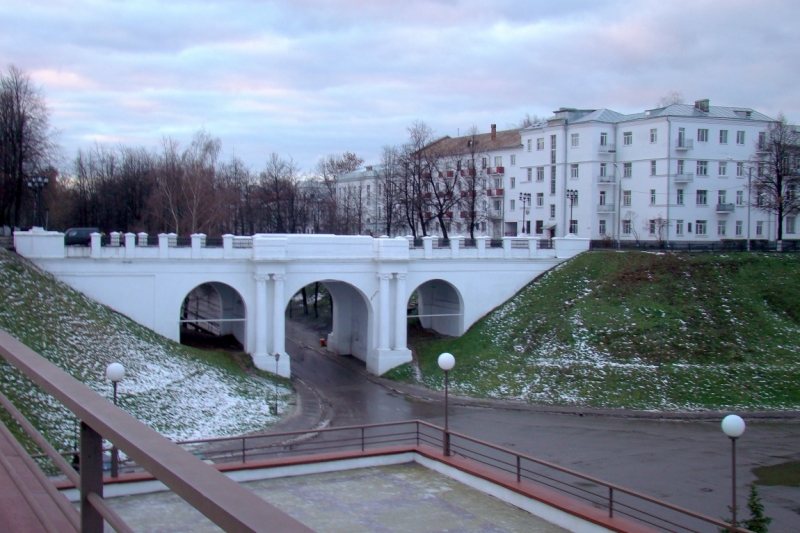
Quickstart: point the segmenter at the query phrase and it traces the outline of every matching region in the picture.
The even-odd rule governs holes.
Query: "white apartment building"
[[[568,233],[591,239],[683,241],[696,242],[733,239],[776,239],[776,223],[774,216],[752,207],[748,194],[751,162],[759,159],[758,142],[773,119],[751,109],[710,106],[707,99],[691,105],[675,105],[626,116],[608,109],[588,110],[561,108],[550,118],[523,130],[521,134],[523,148],[517,160],[526,173],[526,179],[517,184],[518,192],[531,197],[523,228],[521,211],[515,217],[509,207],[519,202],[519,194],[512,190],[507,197],[506,231],[548,236],[562,236]],[[786,219],[786,238],[793,238],[795,221]]]

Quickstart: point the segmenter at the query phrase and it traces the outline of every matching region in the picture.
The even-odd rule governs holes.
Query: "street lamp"
[[[125,377],[125,369],[122,364],[115,362],[108,365],[106,369],[106,377],[113,382],[113,400],[115,407],[117,404],[117,384]],[[111,477],[118,477],[119,469],[119,451],[115,444],[112,444],[111,457]]]
[[[27,184],[34,194],[34,219],[33,226],[41,226],[41,218],[40,214],[41,206],[41,192],[48,182],[48,178],[44,176],[34,176],[29,179]]]
[[[723,431],[731,440],[732,460],[731,464],[732,486],[732,498],[731,509],[732,513],[731,532],[737,526],[736,515],[736,447],[735,448],[736,439],[744,433],[746,425],[743,419],[739,415],[731,414],[723,418],[721,425]]]
[[[525,217],[527,209],[531,199],[531,193],[525,193],[521,192],[519,195],[519,199],[522,205],[522,211],[523,215],[522,224],[522,232],[523,234],[527,233],[525,226]]]
[[[572,230],[573,210],[573,206],[575,201],[578,197],[578,191],[570,189],[566,191],[566,195],[570,202],[570,212],[569,229],[568,233],[573,233]]]
[[[446,457],[450,455],[450,440],[448,420],[448,405],[449,371],[455,366],[455,360],[452,354],[445,352],[438,357],[438,366],[444,371],[445,377],[445,422],[443,440],[443,453]]]
[[[275,356],[276,366],[276,370],[274,376],[275,397],[274,412],[275,415],[278,415],[278,379],[277,381],[278,375],[278,364],[280,356],[280,353],[276,353]]]

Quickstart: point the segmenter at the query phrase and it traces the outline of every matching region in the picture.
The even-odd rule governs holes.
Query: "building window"
[[[744,145],[745,143],[745,131],[737,131],[736,142],[737,145]]]
[[[687,224],[687,231],[688,233],[692,233],[692,224],[693,223],[689,222]]]
[[[532,139],[528,139],[527,142],[527,151],[530,152],[532,151]]]
[[[533,168],[528,168],[527,171],[527,181],[532,181]]]
[[[516,164],[516,156],[517,155],[514,154],[510,155],[510,164],[511,166],[515,166]]]
[[[573,234],[577,234],[578,230],[578,224],[577,220],[573,219],[574,220],[570,220],[570,222],[569,233]]]
[[[536,206],[539,207],[543,207],[544,203],[544,193],[537,193],[536,198]]]
[[[707,176],[708,174],[708,161],[697,161],[697,175],[700,176]]]
[[[708,140],[708,134],[709,130],[707,129],[698,129],[697,134],[697,138],[698,142],[707,142]]]
[[[515,211],[515,200],[513,199],[512,198],[509,202],[509,211]]]
[[[727,197],[726,190],[719,190],[718,193],[718,204],[723,204],[727,203],[726,201]]]
[[[649,234],[651,235],[655,235],[656,231],[656,220],[654,219],[650,219],[649,222]]]
[[[738,236],[742,236],[743,234],[743,222],[741,221],[736,221],[735,226],[735,235]]]
[[[728,142],[728,130],[720,130],[719,135],[719,140],[720,144],[727,144]]]
[[[654,177],[657,173],[657,161],[655,160],[651,160],[650,165],[650,175]]]
[[[656,143],[657,141],[657,128],[653,128],[651,129],[650,130],[650,142],[652,143]]]
[[[556,205],[554,204],[550,204],[550,218],[553,219],[555,218],[556,214]]]
[[[606,235],[606,221],[605,219],[601,219],[600,221],[599,219],[598,230],[600,235]]]
[[[707,233],[707,221],[705,220],[697,220],[695,223],[695,231],[696,235],[706,235]]]
[[[629,178],[632,177],[632,163],[624,163],[623,166],[623,177]]]
[[[631,221],[632,220],[628,219],[626,220],[622,220],[622,233],[627,235],[631,234]]]
[[[683,175],[684,173],[684,160],[678,160],[677,163],[677,174],[679,175]]]
[[[579,165],[577,164],[572,164],[571,167],[571,178],[576,179],[579,177]]]
[[[487,168],[488,164],[488,158],[486,157],[482,157],[482,168]]]
[[[757,221],[756,224],[756,236],[762,236],[764,235],[763,226],[763,221]]]
[[[657,196],[656,191],[655,189],[651,189],[650,192],[650,205],[655,205]]]
[[[677,189],[676,200],[677,205],[684,205],[684,189]]]
[[[622,193],[622,198],[623,206],[631,206],[632,196],[632,191],[630,190],[623,190]]]
[[[501,202],[498,198],[498,200],[493,200],[493,209],[495,212],[499,212],[501,209]]]
[[[738,190],[737,192],[736,190],[736,205],[741,206],[743,205],[743,192],[742,190]]]
[[[543,232],[543,220],[536,220],[535,225],[535,231],[537,235],[541,235]]]
[[[794,216],[790,216],[786,218],[786,233],[789,234],[795,234],[796,232],[796,217]]]
[[[676,235],[681,235],[682,237],[683,233],[684,221],[680,219],[676,221]]]
[[[572,133],[571,136],[571,146],[574,147],[578,147],[579,145],[579,134],[577,133]]]
[[[600,134],[600,146],[604,147],[607,146],[607,133],[604,132]]]
[[[502,160],[502,156],[495,156],[494,159],[494,166],[497,167],[502,167],[503,165]]]
[[[722,177],[728,176],[727,175],[727,163],[725,162],[719,162],[718,167],[718,175]]]
[[[718,222],[717,235],[721,237],[727,236],[726,235],[726,221],[724,220],[719,220]]]
[[[556,194],[556,167],[552,165],[551,169],[550,186],[550,194],[552,195]]]
[[[599,205],[606,205],[606,195],[607,197],[606,191],[600,191],[599,200]]]
[[[699,205],[707,205],[707,190],[697,190],[696,193],[696,204]]]
[[[510,189],[514,189],[515,187],[515,177],[510,177]]]
[[[766,148],[766,132],[763,132],[763,131],[758,133],[758,149],[762,149]]]
[[[623,143],[626,147],[632,144],[632,132],[628,131],[630,132],[624,132],[623,135]]]
[[[737,168],[736,173],[737,177],[743,177],[744,175],[744,162],[737,162]]]
[[[607,164],[605,163],[601,163],[600,166],[600,177],[606,177],[607,173]]]
[[[544,181],[544,167],[537,167],[537,170],[536,168],[537,173],[536,180],[542,182],[540,181]]]
[[[538,138],[537,139],[537,150],[543,150],[544,148],[544,138],[542,137]]]

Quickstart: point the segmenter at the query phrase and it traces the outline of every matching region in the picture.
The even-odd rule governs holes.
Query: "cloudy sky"
[[[234,153],[255,169],[262,168],[270,151],[292,159],[307,171],[320,156],[350,150],[375,163],[382,145],[402,143],[413,120],[424,120],[440,135],[455,135],[474,124],[486,132],[492,122],[505,129],[527,113],[546,116],[559,107],[608,108],[627,113],[651,108],[668,91],[681,91],[687,102],[709,97],[711,104],[750,107],[774,117],[782,110],[791,122],[800,122],[800,2],[771,0],[548,1],[518,0],[363,1],[359,0],[229,1],[72,1],[0,0],[0,70],[13,64],[30,75],[45,94],[67,163],[79,148],[98,142],[153,146],[168,135],[185,144],[200,127],[221,139],[226,158]]]

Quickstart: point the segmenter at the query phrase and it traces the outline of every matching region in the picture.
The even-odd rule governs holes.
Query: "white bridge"
[[[367,370],[379,375],[412,359],[406,343],[409,298],[417,291],[419,317],[423,326],[451,336],[460,336],[476,321],[515,294],[537,276],[562,261],[588,249],[588,240],[569,237],[547,241],[524,237],[505,237],[502,242],[480,237],[472,241],[457,236],[446,241],[426,236],[418,248],[411,239],[356,236],[258,234],[251,237],[224,236],[215,243],[200,233],[183,242],[173,234],[160,234],[156,240],[143,233],[111,234],[111,241],[103,244],[100,234],[92,234],[91,247],[65,246],[63,233],[34,230],[14,234],[16,251],[81,292],[166,337],[179,341],[183,302],[195,288],[207,283],[219,294],[221,316],[215,318],[221,334],[234,334],[259,368],[288,377],[291,363],[285,351],[285,312],[290,299],[300,289],[316,282],[324,283],[333,300],[333,326],[327,340],[328,349],[338,354],[350,354],[366,362]]]

